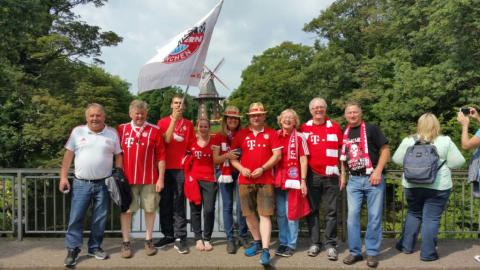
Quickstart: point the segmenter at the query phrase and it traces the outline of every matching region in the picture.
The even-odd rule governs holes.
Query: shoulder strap
[[[446,162],[446,160],[444,160],[437,169],[437,172]]]

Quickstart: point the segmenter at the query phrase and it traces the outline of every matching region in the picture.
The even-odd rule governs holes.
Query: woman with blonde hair
[[[443,166],[439,168],[434,182],[430,184],[416,184],[407,181],[404,174],[402,177],[402,182],[406,199],[408,206],[408,212],[403,227],[401,238],[396,244],[396,248],[404,253],[408,254],[413,253],[417,237],[421,227],[422,242],[420,249],[420,259],[423,261],[433,261],[438,259],[437,246],[437,236],[439,229],[441,216],[444,211],[452,189],[452,185],[451,169],[460,167],[464,164],[465,160],[457,147],[448,136],[441,135],[441,130],[439,122],[435,115],[431,113],[425,113],[418,119],[417,130],[416,134],[403,139],[400,145],[394,154],[392,159],[397,164],[402,165],[408,148],[419,142],[432,144],[436,149],[439,156],[439,164],[444,162]]]
[[[307,213],[301,213],[295,216],[293,206],[298,211],[302,204],[295,205],[295,199],[299,193],[305,204],[308,204],[307,197],[307,187],[305,181],[307,175],[309,150],[305,136],[301,132],[297,132],[300,122],[298,115],[293,109],[285,109],[278,117],[278,124],[280,128],[277,132],[277,138],[279,143],[282,147],[282,159],[277,164],[275,168],[275,193],[277,220],[279,231],[279,245],[275,252],[277,256],[288,257],[292,256],[296,248],[298,235],[299,219],[309,213],[309,206]]]

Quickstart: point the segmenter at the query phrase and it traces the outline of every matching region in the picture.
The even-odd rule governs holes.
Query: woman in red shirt
[[[215,220],[215,208],[217,189],[217,185],[214,174],[214,167],[212,147],[212,141],[210,135],[210,122],[206,119],[199,119],[196,126],[197,130],[196,139],[188,148],[190,155],[190,168],[187,181],[198,183],[199,195],[201,196],[201,200],[190,202],[191,214],[191,223],[196,243],[196,249],[202,251],[211,251],[213,248],[210,242]],[[203,215],[204,229],[202,237],[201,215],[203,205]]]
[[[291,109],[286,109],[278,117],[278,123],[281,129],[277,131],[278,140],[282,146],[282,159],[276,166],[275,189],[277,220],[279,231],[279,246],[275,252],[276,255],[287,257],[292,256],[296,248],[299,223],[298,219],[307,214],[298,208],[302,205],[308,203],[305,198],[307,191],[305,180],[307,173],[309,152],[306,140],[303,134],[296,131],[300,123],[297,113]],[[295,198],[298,198],[298,193],[301,193],[300,198],[303,203],[294,207]],[[290,211],[299,211],[302,213],[290,213]]]

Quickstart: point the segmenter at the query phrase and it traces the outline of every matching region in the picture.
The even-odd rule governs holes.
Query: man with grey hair
[[[83,240],[84,219],[88,208],[92,206],[92,218],[90,238],[88,244],[88,255],[103,260],[108,258],[108,254],[102,250],[101,246],[103,239],[109,204],[109,194],[104,180],[112,174],[113,161],[115,157],[115,167],[122,168],[122,158],[118,135],[115,129],[105,125],[105,109],[99,104],[93,103],[88,105],[85,113],[87,124],[75,127],[65,145],[66,149],[61,167],[59,188],[61,192],[67,193],[72,190],[69,224],[65,238],[65,245],[68,251],[64,265],[70,267],[76,264]],[[72,185],[68,182],[68,173],[73,159],[75,170]]]
[[[339,150],[342,145],[342,131],[339,125],[326,116],[327,106],[326,102],[323,98],[316,97],[311,100],[309,107],[312,118],[301,126],[300,130],[306,137],[310,154],[308,157],[309,171],[308,169],[307,180],[308,197],[312,211],[307,217],[308,226],[311,244],[307,254],[313,258],[319,254],[322,245],[320,239],[320,223],[319,216],[320,202],[325,209],[323,210],[325,227],[324,233],[326,250],[328,259],[334,261],[338,259],[338,253],[336,249],[337,243],[337,203],[339,192],[345,185],[344,177],[339,181],[340,170],[339,169]]]
[[[129,208],[125,213],[121,213],[121,224],[123,240],[121,250],[121,257],[126,258],[130,258],[133,254],[129,239],[132,215],[135,212],[141,207],[145,212],[145,218],[146,232],[144,248],[146,256],[151,256],[156,254],[157,250],[154,246],[152,239],[153,229],[155,222],[155,217],[160,198],[159,192],[161,192],[164,186],[165,156],[165,149],[162,136],[158,126],[151,124],[146,121],[148,110],[148,106],[146,102],[141,100],[133,100],[130,105],[129,110],[130,122],[121,125],[117,128],[123,152],[124,169],[126,177],[132,189],[133,200]]]

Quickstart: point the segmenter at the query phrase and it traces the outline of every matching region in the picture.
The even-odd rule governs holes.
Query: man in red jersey
[[[192,122],[182,116],[183,111],[182,96],[173,96],[171,104],[172,114],[159,120],[157,124],[162,132],[165,144],[166,154],[165,187],[161,193],[160,204],[160,226],[164,237],[155,243],[155,247],[163,247],[175,242],[174,247],[179,253],[184,254],[188,253],[189,251],[186,241],[187,233],[186,227],[187,223],[186,216],[186,206],[184,192],[183,188],[184,184],[184,175],[181,161],[185,154],[188,145],[195,141],[195,136]]]
[[[307,178],[308,197],[312,211],[307,217],[311,245],[307,253],[308,255],[313,257],[318,255],[322,246],[319,235],[320,231],[320,226],[319,213],[320,203],[324,204],[325,242],[325,248],[327,252],[327,258],[334,261],[338,259],[338,253],[336,249],[337,243],[337,202],[339,191],[345,187],[345,179],[344,177],[339,180],[339,149],[341,149],[343,136],[340,126],[326,116],[327,105],[324,99],[318,97],[311,100],[309,107],[312,119],[303,124],[300,129],[307,139],[308,147],[310,151],[310,155],[308,159],[309,168]]]
[[[146,236],[145,249],[146,255],[151,256],[156,254],[157,250],[154,246],[152,240],[152,236],[155,219],[155,212],[160,200],[159,192],[163,189],[164,185],[165,157],[165,150],[162,136],[158,127],[147,122],[146,121],[148,106],[146,102],[139,100],[133,100],[130,105],[129,110],[131,122],[122,124],[117,128],[123,152],[123,164],[125,175],[132,189],[133,199],[131,204],[127,212],[121,214],[121,224],[123,240],[121,251],[122,258],[129,258],[133,255],[130,244],[129,237],[132,216],[141,206],[145,212]]]
[[[252,103],[249,108],[249,125],[247,128],[240,130],[233,140],[232,145],[232,149],[241,148],[241,156],[239,160],[231,160],[233,166],[240,171],[239,184],[240,201],[243,214],[246,218],[248,227],[253,237],[254,241],[249,248],[245,249],[245,256],[253,256],[261,252],[260,263],[264,265],[270,265],[269,245],[271,230],[271,222],[270,217],[274,212],[274,190],[273,183],[274,177],[272,169],[281,158],[281,144],[277,141],[275,130],[265,127],[266,112],[262,103]],[[256,216],[257,209],[260,218],[260,222]]]

